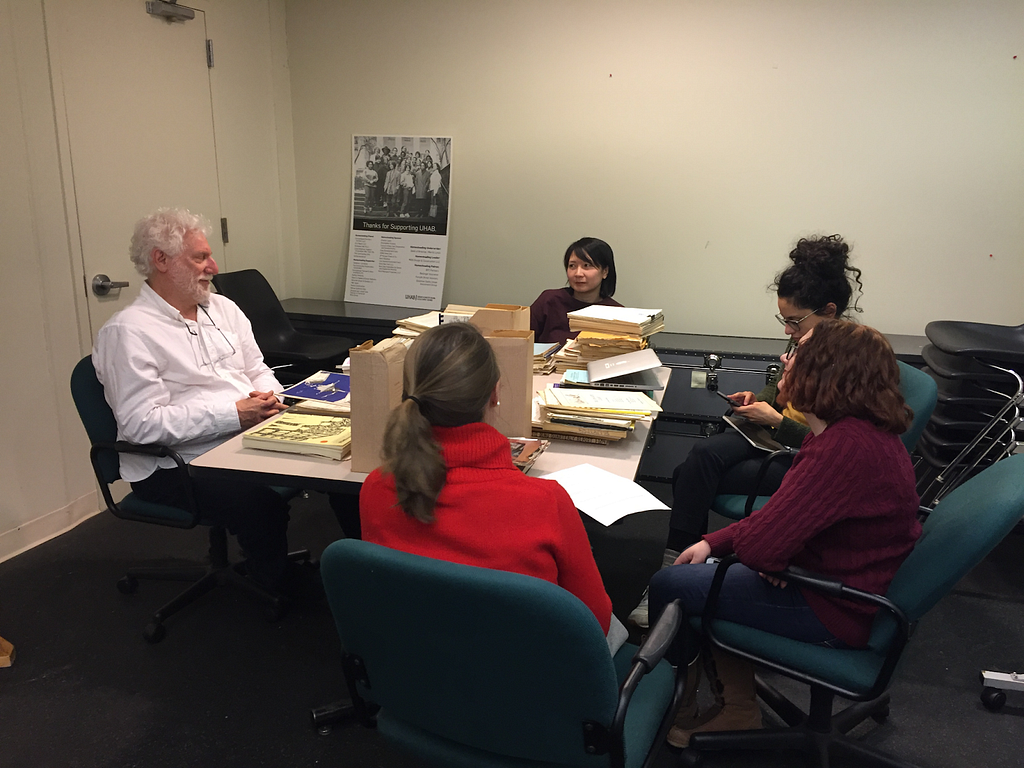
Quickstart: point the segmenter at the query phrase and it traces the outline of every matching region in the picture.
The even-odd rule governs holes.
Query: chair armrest
[[[109,484],[105,479],[99,463],[100,455],[107,450],[120,454],[144,455],[160,458],[171,458],[175,464],[174,471],[180,479],[185,499],[184,511],[190,516],[190,522],[184,524],[162,523],[177,527],[192,528],[200,522],[200,514],[194,498],[193,486],[187,465],[178,452],[166,446],[154,444],[134,444],[124,441],[108,442],[102,441],[91,444],[90,457],[105,502],[109,511],[120,518],[148,522],[158,522],[149,517],[127,512],[115,502],[110,491]]]
[[[683,619],[679,601],[676,600],[666,606],[633,658],[633,664],[642,663],[648,673],[662,660],[667,650],[671,647]]]
[[[752,513],[754,504],[759,493],[764,478],[768,470],[773,463],[782,457],[788,456],[791,457],[798,453],[798,449],[789,447],[785,447],[769,454],[762,462],[755,480],[753,488],[747,499],[744,510],[744,517],[749,517]]]
[[[620,687],[618,703],[609,731],[609,761],[612,768],[621,768],[625,763],[623,739],[623,731],[627,712],[632,696],[643,677],[660,663],[664,655],[671,646],[683,621],[682,611],[678,599],[666,606],[633,658],[631,668]],[[673,707],[682,694],[681,682],[677,679]]]
[[[867,692],[850,690],[815,676],[794,670],[772,661],[732,646],[715,636],[713,626],[716,615],[718,600],[727,569],[740,561],[734,553],[723,559],[715,573],[702,616],[702,633],[716,645],[728,652],[810,685],[819,685],[853,701],[864,701],[876,698],[884,692],[910,635],[910,622],[902,610],[886,597],[849,587],[840,581],[819,575],[794,566],[768,574],[792,584],[836,598],[870,604],[892,616],[896,624],[896,635],[885,650],[885,658],[873,685]]]

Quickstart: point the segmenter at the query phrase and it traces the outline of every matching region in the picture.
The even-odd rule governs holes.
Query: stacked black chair
[[[1014,327],[955,321],[936,321],[928,324],[925,331],[930,343],[921,350],[928,372],[938,384],[938,404],[917,446],[919,489],[924,505],[933,504],[970,476],[1013,453],[1017,445],[1017,430],[1021,422],[1021,406],[1024,401],[1024,385],[1021,374],[1024,369],[1024,325]]]
[[[254,336],[263,354],[266,364],[274,369],[283,385],[294,383],[322,369],[332,369],[344,361],[349,351],[356,343],[351,339],[342,337],[301,333],[296,331],[271,286],[258,270],[248,269],[215,275],[213,282],[218,292],[236,303],[251,323]]]

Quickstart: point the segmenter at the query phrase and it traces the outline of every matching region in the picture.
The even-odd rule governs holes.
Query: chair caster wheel
[[[1004,706],[1006,698],[1004,691],[990,687],[985,687],[982,691],[980,698],[985,708],[996,713]]]
[[[138,580],[131,576],[125,576],[117,581],[117,588],[121,593],[126,595],[133,594],[137,591],[138,585]]]
[[[888,706],[885,707],[871,714],[871,718],[878,724],[884,724],[888,718],[890,713],[890,710]]]
[[[704,760],[704,754],[696,750],[685,748],[679,753],[678,765],[683,766],[687,766],[690,768],[697,768],[703,764]]]
[[[161,623],[151,622],[144,628],[143,634],[146,641],[150,643],[157,643],[164,639],[166,632],[165,628]]]

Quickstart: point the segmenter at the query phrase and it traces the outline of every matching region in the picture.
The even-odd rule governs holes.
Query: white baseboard
[[[101,511],[97,491],[92,491],[64,507],[27,522],[11,530],[0,533],[0,563],[72,529],[84,520],[89,518]]]

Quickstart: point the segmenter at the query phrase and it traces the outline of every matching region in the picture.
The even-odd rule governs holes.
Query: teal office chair
[[[680,623],[677,604],[668,607],[641,650],[627,644],[612,658],[598,622],[588,608],[571,593],[542,579],[417,556],[363,541],[346,539],[332,543],[321,556],[321,575],[341,641],[345,673],[355,709],[366,719],[377,705],[376,725],[386,738],[429,763],[447,768],[555,768],[559,766],[651,766],[671,722],[684,683],[662,657]]]
[[[114,415],[104,396],[103,386],[97,378],[90,355],[76,364],[71,377],[71,390],[75,404],[91,443],[90,458],[107,510],[119,518],[171,527],[189,529],[199,525],[210,525],[210,565],[172,568],[156,567],[132,567],[116,584],[123,594],[133,594],[137,589],[139,579],[149,579],[193,582],[189,588],[154,613],[144,630],[144,639],[154,643],[164,639],[166,619],[217,586],[227,584],[241,587],[257,596],[265,604],[268,619],[276,622],[285,607],[282,597],[277,593],[264,589],[240,574],[228,559],[226,530],[203,519],[195,504],[187,465],[174,450],[160,445],[136,445],[116,440],[117,427]],[[147,502],[130,492],[119,502],[115,502],[109,485],[120,479],[118,453],[133,453],[172,458],[177,466],[188,502],[186,509]],[[309,560],[309,552],[301,551],[289,554],[290,559]],[[275,489],[283,495],[294,492]]]
[[[1024,515],[1024,455],[1017,455],[992,465],[941,500],[924,521],[922,537],[896,574],[885,596],[873,595],[794,568],[776,575],[801,587],[879,607],[867,648],[860,650],[839,650],[803,643],[715,618],[715,606],[726,568],[736,560],[728,558],[717,570],[703,617],[689,619],[715,646],[810,686],[810,710],[806,715],[769,685],[758,679],[758,694],[790,727],[760,731],[695,734],[683,756],[685,763],[698,765],[702,751],[802,749],[826,767],[828,755],[843,754],[856,758],[858,766],[900,766],[904,764],[844,735],[869,716],[881,722],[888,716],[889,694],[885,692],[914,625],[1000,542]],[[858,703],[833,716],[832,706],[835,695]]]
[[[901,435],[901,439],[908,451],[912,454],[936,406],[938,392],[936,382],[928,374],[901,361],[897,361],[900,371],[900,390],[907,404],[913,411],[913,419],[907,430]],[[739,520],[750,515],[752,511],[759,509],[769,500],[770,496],[756,494],[758,489],[771,463],[793,454],[795,450],[780,451],[767,455],[754,483],[754,491],[747,496],[736,494],[721,494],[715,497],[711,509],[724,517],[734,520]]]

